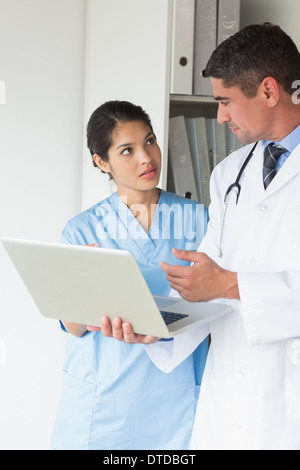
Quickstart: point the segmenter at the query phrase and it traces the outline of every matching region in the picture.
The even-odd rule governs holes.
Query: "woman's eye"
[[[132,151],[132,149],[130,148],[126,148],[122,153],[122,155],[127,156],[125,155],[130,155]]]
[[[146,145],[151,145],[156,142],[155,141],[154,137],[152,137],[148,139]]]

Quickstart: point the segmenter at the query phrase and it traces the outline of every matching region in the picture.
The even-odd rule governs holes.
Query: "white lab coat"
[[[252,146],[246,146],[232,154],[214,170],[211,180],[211,192],[210,221],[207,234],[199,250],[204,252],[224,268],[237,272],[241,301],[229,301],[233,308],[232,313],[210,324],[212,342],[203,380],[191,445],[191,449],[276,450],[300,450],[300,145],[296,148],[268,188],[264,190],[262,177],[263,155],[263,141],[259,143],[241,181],[241,192],[238,206],[233,193],[229,200],[223,236],[224,258],[218,258],[221,221],[226,190],[234,181]],[[201,331],[179,335],[173,343],[155,344],[146,347],[148,353],[157,366],[167,372],[177,365],[197,344],[197,336],[202,337]]]

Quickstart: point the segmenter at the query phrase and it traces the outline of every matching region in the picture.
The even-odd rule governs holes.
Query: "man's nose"
[[[226,107],[220,103],[219,103],[217,115],[217,120],[219,124],[223,124],[230,121],[230,115]]]

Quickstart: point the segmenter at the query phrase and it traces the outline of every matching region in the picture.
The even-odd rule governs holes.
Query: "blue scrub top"
[[[112,450],[153,450],[166,449],[173,450],[188,449],[193,425],[197,401],[208,348],[208,340],[204,341],[197,350],[171,373],[165,374],[154,366],[141,344],[126,344],[111,338],[106,338],[99,332],[87,332],[81,339],[71,336],[67,346],[63,375],[62,392],[52,438],[52,448],[57,449]],[[129,250],[135,257],[152,293],[156,295],[169,295],[170,287],[165,274],[160,267],[160,262],[165,261],[171,264],[189,264],[177,259],[172,253],[172,248],[196,250],[205,234],[208,220],[207,208],[198,203],[161,190],[161,194],[150,231],[146,233],[131,212],[116,193],[71,220],[64,229],[61,239],[63,243],[82,245],[99,243],[101,247]]]

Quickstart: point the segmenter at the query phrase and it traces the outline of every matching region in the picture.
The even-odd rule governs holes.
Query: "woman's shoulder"
[[[106,211],[111,210],[111,202],[115,194],[115,193],[110,196],[98,202],[87,209],[79,213],[67,221],[66,228],[70,229],[75,230],[81,227],[87,223],[91,223],[93,220],[98,221],[100,216],[101,216],[104,209]]]

